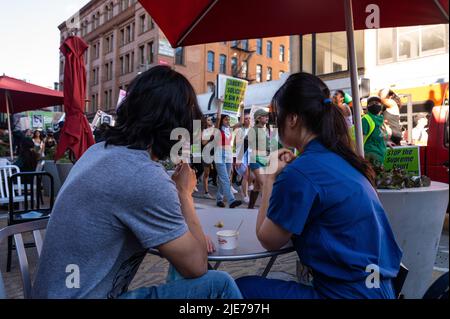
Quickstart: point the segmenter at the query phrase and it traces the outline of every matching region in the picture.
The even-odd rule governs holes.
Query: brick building
[[[184,47],[173,49],[161,31],[137,0],[92,0],[79,11],[79,24],[77,30],[69,29],[67,22],[63,22],[59,27],[62,42],[72,31],[82,37],[89,45],[85,58],[87,73],[87,92],[86,111],[90,116],[98,110],[113,111],[116,106],[120,89],[126,90],[137,74],[159,64],[169,65],[189,79],[198,94],[204,93],[214,88],[217,73],[222,73],[244,78],[254,83],[278,79],[281,73],[289,71],[289,37],[245,40],[224,42]],[[60,55],[60,83],[62,88],[63,81],[64,57]]]

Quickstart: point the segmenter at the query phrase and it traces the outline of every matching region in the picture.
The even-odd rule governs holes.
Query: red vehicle
[[[449,112],[448,97],[441,106],[437,106],[433,108],[428,130],[428,141],[427,146],[420,147],[420,158],[422,175],[428,176],[433,181],[437,181],[447,183],[449,183],[449,125],[448,114]]]

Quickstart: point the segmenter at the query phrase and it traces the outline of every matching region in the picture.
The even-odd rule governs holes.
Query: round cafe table
[[[196,204],[196,210],[202,227],[205,234],[210,236],[216,247],[216,251],[208,255],[208,262],[215,262],[214,266],[209,267],[217,270],[221,263],[225,261],[233,261],[250,260],[271,257],[261,276],[266,277],[273,265],[279,255],[293,252],[294,248],[291,242],[279,250],[269,251],[262,247],[256,235],[256,222],[258,211],[241,208],[230,209],[220,208],[214,208],[204,205]],[[238,245],[237,249],[227,250],[220,249],[217,238],[217,232],[221,230],[235,230],[239,225],[243,221],[242,225],[239,230]],[[223,223],[224,227],[220,228],[214,226],[220,221]],[[150,250],[151,253],[159,255],[158,250]]]

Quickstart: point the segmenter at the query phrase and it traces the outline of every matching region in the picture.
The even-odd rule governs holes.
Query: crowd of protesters
[[[50,129],[46,131],[42,130],[35,130],[27,129],[22,131],[14,131],[13,136],[13,152],[15,156],[14,165],[18,166],[21,171],[34,171],[39,161],[48,158],[52,158],[56,150],[57,142],[54,132]],[[0,131],[0,151],[1,157],[10,157],[10,144],[8,131],[3,127]]]

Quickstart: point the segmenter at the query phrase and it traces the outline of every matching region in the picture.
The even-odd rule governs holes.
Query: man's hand
[[[207,247],[208,254],[211,253],[215,252],[216,250],[215,246],[213,242],[210,237],[211,236],[206,235],[205,236]]]
[[[177,189],[180,194],[187,195],[191,196],[194,191],[195,187],[197,183],[195,172],[191,169],[189,165],[185,163],[180,163],[176,168],[172,178],[176,185]]]
[[[271,153],[269,159],[269,165],[267,169],[267,178],[271,178],[274,180],[281,172],[285,167],[287,165],[290,163],[295,159],[295,155],[289,150],[284,148],[277,151]]]

